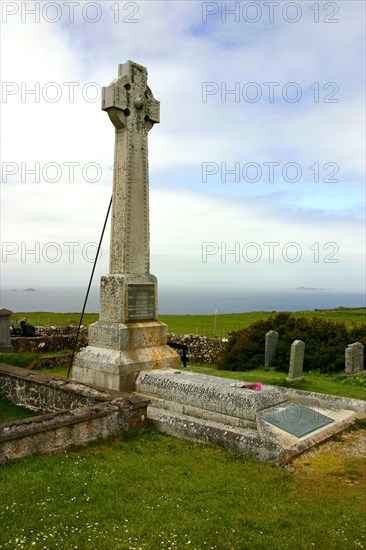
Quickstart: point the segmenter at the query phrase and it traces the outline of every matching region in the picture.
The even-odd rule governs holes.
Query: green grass
[[[303,390],[358,399],[366,399],[366,377],[349,377],[345,378],[342,374],[322,374],[315,372],[304,373],[304,381],[293,383],[286,382],[287,373],[261,369],[245,371],[246,372],[217,370],[214,365],[194,365],[189,363],[188,371],[190,371],[233,379],[243,380],[251,382],[258,381],[264,384],[273,385],[279,385],[285,387],[291,387]],[[15,353],[11,354],[0,354],[0,363],[5,363],[26,368],[30,366],[39,355],[34,353]],[[67,377],[68,367],[57,366],[59,367],[40,369],[36,371],[56,376]]]
[[[23,368],[30,368],[28,367],[42,355],[37,352],[23,352],[21,353],[0,353],[0,363],[3,363]]]
[[[0,363],[11,365],[23,368],[28,368],[32,369],[37,364],[37,360],[41,358],[43,354],[31,352],[24,352],[22,353],[0,354]],[[40,372],[54,376],[67,377],[68,367],[60,366],[56,366],[52,368],[36,368],[36,372]],[[64,350],[63,352],[58,352],[61,354],[65,354]]]
[[[296,475],[287,470],[259,463],[250,458],[228,452],[218,447],[201,446],[150,431],[142,436],[122,435],[104,442],[47,458],[35,456],[0,468],[0,484],[2,491],[0,502],[0,549],[70,549],[97,550],[112,549],[175,550],[179,549],[256,550],[271,548],[281,550],[324,548],[337,550],[365,548],[364,496],[365,492],[364,459],[330,453],[307,459]],[[213,367],[195,365],[187,369],[203,373],[348,397],[365,399],[366,379],[305,372],[305,382],[288,384],[285,373],[261,370],[243,372],[219,371]],[[171,332],[196,332],[196,323],[213,323],[213,316],[162,316],[161,320],[169,323]],[[0,361],[25,366],[38,354],[2,354]],[[217,316],[227,323],[247,322],[246,326],[264,314]],[[43,370],[55,375],[66,376],[67,368]],[[68,324],[59,317],[59,324]],[[21,414],[16,406],[16,414]]]
[[[34,416],[37,416],[39,413],[29,410],[23,407],[15,405],[13,402],[4,397],[5,396],[0,395],[0,423],[11,422],[17,420]]]
[[[197,334],[205,336],[211,336],[226,337],[228,333],[248,326],[259,319],[266,319],[272,314],[269,312],[251,312],[253,313],[231,314],[217,314],[215,327],[215,315],[160,315],[158,319],[167,324],[169,331],[180,334]],[[26,317],[28,323],[35,325],[48,326],[48,325],[59,326],[70,324],[72,322],[77,325],[80,317],[80,313],[63,313],[35,312],[33,313],[14,313],[11,318],[13,320],[19,320]],[[349,328],[354,324],[362,324],[366,323],[366,309],[336,309],[338,310],[310,311],[294,312],[293,315],[297,317],[304,316],[314,316],[333,321],[344,321]],[[85,314],[82,325],[86,326],[98,320],[98,314]]]
[[[23,368],[31,368],[43,355],[39,353],[29,352],[21,352],[23,353],[0,354],[0,363],[11,365]],[[37,372],[42,372],[48,374],[57,376],[66,377],[68,371],[68,367],[58,366],[52,368],[44,368],[38,369],[37,367]],[[56,352],[52,355],[65,354],[65,350],[61,352]]]
[[[50,368],[45,368],[37,370],[37,372],[38,372],[54,376],[58,376],[63,378],[67,378],[68,368],[69,367],[65,367],[59,366],[60,367]],[[70,380],[72,377],[72,370],[70,374]]]
[[[11,317],[11,321],[19,321],[25,318],[29,324],[37,326],[65,326],[71,324],[78,326],[81,313],[64,313],[42,312],[21,312],[17,313],[13,313]],[[84,314],[83,321],[83,325],[86,326],[98,320],[99,314],[95,313],[90,314]]]
[[[258,550],[269,548],[276,550],[301,550],[316,549],[338,550],[363,548],[365,522],[364,513],[364,499],[365,483],[361,458],[338,458],[329,453],[325,464],[320,458],[310,459],[298,474],[215,448],[194,444],[150,431],[144,435],[112,438],[105,442],[50,457],[35,457],[0,468],[1,497],[0,502],[0,549],[63,549],[101,550],[112,549],[175,550],[179,549]]]

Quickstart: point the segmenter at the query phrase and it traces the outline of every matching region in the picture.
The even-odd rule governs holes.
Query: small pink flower
[[[259,382],[255,382],[254,384],[253,382],[253,390],[257,391],[261,390],[262,386]]]

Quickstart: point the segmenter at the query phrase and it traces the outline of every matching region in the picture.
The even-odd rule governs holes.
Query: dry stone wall
[[[27,352],[32,351],[46,353],[72,349],[77,328],[72,326],[60,327],[49,327],[36,327],[36,337],[14,337],[11,339],[13,346],[15,352]],[[227,339],[223,338],[215,338],[189,334],[181,335],[183,334],[168,333],[168,342],[188,345],[188,354],[190,362],[207,363],[215,363],[220,352],[226,344]],[[88,345],[88,331],[87,327],[82,327],[79,336],[77,350]]]
[[[170,333],[168,335],[168,342],[172,342],[187,345],[189,361],[203,363],[216,363],[219,354],[226,344],[227,340],[219,338],[213,338],[189,334],[185,335]]]
[[[68,380],[66,380],[0,363],[0,394],[5,396],[15,403],[47,414],[32,418],[0,424],[0,465],[15,459],[23,458],[35,453],[48,454],[66,449],[75,444],[82,444],[126,430],[142,431],[146,426],[148,400],[139,396],[106,390],[101,390]]]
[[[45,413],[86,406],[90,406],[102,400],[106,400],[101,392],[88,387],[77,384],[75,382],[13,366],[0,364],[0,393],[18,405],[20,405],[32,410],[41,411]]]
[[[54,326],[35,326],[35,336],[49,336],[64,335],[62,336],[71,335],[76,335],[78,331],[78,327],[73,325],[67,325],[65,326],[56,327]],[[88,336],[88,328],[82,325],[80,328],[79,337]]]
[[[35,335],[31,337],[26,337],[16,336],[11,338],[14,352],[34,352],[49,353],[72,349],[74,345],[75,339],[77,333],[78,327],[69,325],[69,326],[56,327],[52,326],[45,327],[37,326],[35,328]],[[78,350],[88,344],[88,328],[82,326],[79,334],[77,348]]]

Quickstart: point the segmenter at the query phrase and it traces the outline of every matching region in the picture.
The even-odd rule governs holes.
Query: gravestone
[[[76,359],[72,379],[85,383],[122,391],[132,391],[139,371],[166,367],[178,367],[180,363],[179,355],[167,345],[167,326],[157,320],[157,278],[150,273],[149,211],[148,164],[148,133],[159,120],[160,104],[154,97],[147,83],[147,69],[133,62],[129,61],[119,66],[119,76],[102,90],[102,110],[106,111],[115,129],[115,146],[109,275],[101,277],[100,294],[100,310],[99,321],[89,326],[89,346],[80,352]]]
[[[10,317],[13,312],[5,308],[0,308],[0,353],[13,353],[13,348],[10,337]]]
[[[271,368],[272,363],[274,358],[278,343],[278,332],[274,331],[275,330],[271,330],[265,334],[265,368]]]
[[[364,347],[360,342],[356,342],[348,345],[345,351],[345,374],[348,376],[357,375],[361,375],[365,374],[364,367],[364,362],[363,355]]]
[[[364,401],[306,392],[297,389],[262,385],[260,389],[255,391],[240,381],[173,369],[162,369],[154,371],[142,371],[135,382],[137,395],[150,401],[147,411],[147,417],[159,431],[188,440],[221,445],[230,450],[236,450],[268,462],[280,464],[288,461],[294,456],[344,429],[358,418],[364,418],[366,413],[366,405]]]
[[[302,340],[295,340],[291,346],[290,363],[289,367],[289,371],[287,381],[299,381],[303,380],[302,371],[303,373],[303,367],[305,344]]]

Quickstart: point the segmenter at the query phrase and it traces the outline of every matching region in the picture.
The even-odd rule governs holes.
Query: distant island
[[[28,289],[23,289],[24,292],[30,292],[37,291],[37,289],[31,288],[26,288]]]
[[[318,291],[333,290],[328,288],[314,287],[310,287],[299,286],[296,290],[313,291]]]

